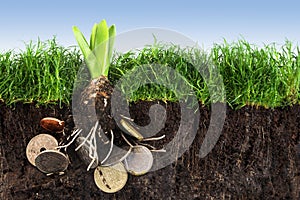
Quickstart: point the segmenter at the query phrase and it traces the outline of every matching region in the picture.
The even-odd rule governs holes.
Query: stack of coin
[[[48,174],[56,173],[60,173],[66,170],[69,164],[69,160],[67,156],[63,153],[58,150],[58,142],[54,136],[47,134],[39,134],[32,138],[29,142],[26,148],[26,155],[28,160],[32,165],[36,167],[42,172]],[[64,122],[53,118],[43,118],[40,123],[42,127],[49,131],[58,132],[62,132],[64,127]]]
[[[120,190],[124,187],[127,180],[128,174],[129,173],[132,175],[138,176],[143,175],[150,171],[152,167],[153,163],[153,156],[151,151],[147,147],[137,144],[145,139],[140,132],[132,124],[132,120],[128,118],[123,117],[120,121],[121,128],[126,132],[133,137],[138,141],[134,147],[122,133],[123,138],[130,147],[130,150],[122,158],[118,163],[111,166],[99,166],[95,169],[94,174],[94,179],[97,186],[103,191],[108,193],[112,193],[116,192]]]
[[[98,188],[103,191],[107,193],[114,193],[122,189],[125,185],[127,181],[129,172],[132,175],[138,176],[143,175],[150,171],[153,163],[153,157],[151,151],[147,147],[140,145],[136,145],[131,148],[131,151],[123,161],[118,163],[111,166],[99,166],[95,169],[94,174],[94,180]]]

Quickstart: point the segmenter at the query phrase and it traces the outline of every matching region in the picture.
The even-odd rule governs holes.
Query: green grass
[[[0,54],[0,99],[9,105],[19,102],[30,103],[34,102],[38,104],[60,103],[69,103],[71,98],[74,80],[76,77],[77,71],[82,62],[81,56],[78,50],[59,46],[54,37],[54,39],[43,42],[39,41],[35,44],[31,42],[26,45],[26,49],[18,53],[10,51]]]
[[[300,59],[299,54],[300,50],[298,46],[294,46],[288,40],[282,47],[274,44],[266,45],[260,48],[243,40],[231,43],[225,41],[221,44],[215,44],[209,53],[195,48],[183,49],[177,46],[157,43],[153,45],[147,46],[140,50],[131,51],[124,54],[114,54],[108,78],[115,84],[120,80],[126,79],[129,72],[136,72],[135,81],[129,79],[120,87],[127,92],[131,101],[148,100],[176,101],[180,98],[185,98],[192,95],[187,89],[182,87],[178,80],[182,81],[193,90],[198,100],[204,104],[221,101],[225,101],[232,107],[237,109],[246,105],[263,106],[269,108],[282,107],[300,103]],[[0,99],[9,105],[18,102],[45,104],[54,103],[70,103],[74,81],[79,68],[83,63],[81,53],[75,48],[66,48],[58,45],[54,39],[44,42],[40,41],[36,44],[31,43],[26,46],[26,50],[20,53],[10,51],[0,54]],[[156,84],[147,84],[137,89],[138,82],[153,78],[165,83],[171,81],[173,86],[178,91],[173,91],[163,86]],[[225,86],[226,100],[219,90],[219,77],[211,76],[215,69],[219,70]],[[209,92],[209,88],[206,83],[210,83],[211,89],[216,92],[213,96]],[[139,71],[143,65],[150,65],[145,71]],[[168,66],[179,73],[170,74]],[[202,77],[201,73],[206,73],[208,77]],[[156,68],[157,64],[161,67]]]
[[[194,67],[192,63],[196,49],[182,49],[178,46],[172,45],[154,44],[156,45],[147,46],[141,50],[128,52],[117,56],[112,63],[110,70],[109,80],[114,84],[126,74],[137,70],[142,66],[148,65],[150,67],[144,72],[140,72],[135,75],[133,80],[128,79],[129,84],[122,80],[123,88],[126,88],[126,92],[130,94],[130,101],[147,100],[155,100],[157,99],[165,101],[176,101],[180,98],[191,95],[192,94],[184,94],[188,91],[182,91],[182,87],[181,80],[192,88],[200,101],[205,102],[209,101],[208,90],[201,75]],[[137,89],[137,85],[143,80],[140,79],[158,80],[166,86],[155,84],[147,84]],[[197,52],[197,55],[201,57],[201,60],[205,60],[206,55],[202,52]],[[167,88],[167,82],[171,82],[172,87],[178,91],[176,92]],[[172,73],[175,71],[170,71],[169,68],[175,69],[178,73]]]
[[[262,48],[250,44],[244,40],[240,40],[229,45],[225,40],[224,44],[214,46],[212,53],[214,62],[218,67],[223,77],[227,95],[227,102],[233,107],[239,108],[248,105],[252,105],[268,107],[274,108],[272,107],[286,106],[299,103],[300,64],[299,47],[294,48],[291,42],[287,41],[283,46],[279,47],[274,44],[266,45]]]

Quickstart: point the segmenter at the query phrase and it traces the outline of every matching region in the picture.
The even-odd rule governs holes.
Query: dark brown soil
[[[140,177],[129,176],[127,185],[120,191],[114,194],[107,194],[100,191],[93,182],[93,170],[86,173],[86,168],[74,152],[74,146],[70,147],[68,151],[71,162],[65,174],[60,176],[56,175],[47,176],[39,171],[27,161],[25,153],[27,144],[33,136],[45,132],[39,125],[40,119],[47,116],[56,117],[66,122],[65,134],[70,134],[74,127],[71,110],[68,106],[61,109],[56,107],[48,108],[40,107],[30,104],[18,104],[14,110],[2,104],[0,108],[0,170],[0,199],[148,199],[300,199],[300,173],[299,148],[300,106],[295,106],[283,109],[270,109],[246,107],[236,111],[227,108],[226,118],[222,134],[213,150],[204,158],[200,159],[199,150],[208,128],[210,119],[210,110],[206,107],[200,107],[200,125],[195,139],[188,151],[174,163],[160,170],[152,172]],[[167,119],[165,127],[160,133],[167,135],[166,142],[177,132],[180,115],[180,106],[175,103],[162,104],[167,108]],[[132,106],[130,111],[137,124],[144,125],[149,124],[148,110],[151,104],[156,102],[140,102]]]

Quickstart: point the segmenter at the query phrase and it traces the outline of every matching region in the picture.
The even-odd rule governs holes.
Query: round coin
[[[94,180],[98,188],[104,192],[109,193],[114,193],[122,189],[125,185],[127,181],[128,177],[127,171],[126,170],[124,166],[120,161],[118,164],[111,166],[107,167],[99,166],[95,169],[94,174]]]
[[[56,150],[46,150],[42,152],[36,157],[35,162],[37,168],[44,173],[48,174],[51,173],[57,173],[65,171],[67,169],[69,162],[68,158],[62,153]]]
[[[41,134],[37,135],[30,140],[26,148],[26,155],[28,160],[32,165],[36,166],[35,164],[35,160],[38,154],[39,154],[44,150],[55,150],[58,145],[58,141],[52,136],[48,134]]]
[[[133,175],[140,176],[138,175],[143,175],[150,171],[151,168],[153,164],[153,156],[150,150],[146,147],[141,145],[137,145],[132,147],[132,150],[128,156],[124,159],[125,166],[128,172]]]
[[[85,143],[77,150],[78,154],[78,155],[80,158],[84,163],[84,164],[88,166],[92,162],[92,158],[89,157],[89,151],[90,145],[91,145],[89,141],[85,141]],[[83,143],[85,139],[84,137],[78,137],[76,140],[77,145],[79,145]],[[98,165],[98,157],[93,163],[90,168],[93,169],[97,167]]]

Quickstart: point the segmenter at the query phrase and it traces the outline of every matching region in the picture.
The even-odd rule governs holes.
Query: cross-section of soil
[[[139,177],[129,175],[128,182],[122,190],[114,194],[107,194],[100,191],[96,186],[93,179],[93,170],[88,172],[75,152],[73,144],[68,150],[71,163],[64,175],[55,175],[47,176],[30,164],[26,158],[26,147],[31,138],[40,133],[48,133],[40,127],[39,123],[42,118],[47,116],[56,117],[66,122],[65,134],[70,134],[74,127],[71,109],[66,106],[60,109],[56,106],[46,108],[36,106],[32,104],[18,104],[14,109],[1,104],[0,112],[0,199],[135,199],[300,199],[300,174],[299,148],[300,106],[295,106],[282,109],[269,109],[249,107],[245,107],[237,111],[227,108],[225,122],[222,133],[214,149],[204,158],[199,158],[199,150],[209,126],[211,113],[208,107],[200,107],[200,119],[199,128],[195,140],[187,152],[174,163],[164,168]],[[180,104],[159,102],[167,109],[167,117],[165,126],[159,133],[167,135],[166,139],[152,145],[160,145],[173,137],[179,127],[180,115]],[[148,112],[151,105],[158,102],[139,102],[130,106],[130,112],[136,123],[140,125],[147,125],[149,121]],[[50,133],[59,139],[61,136]]]

